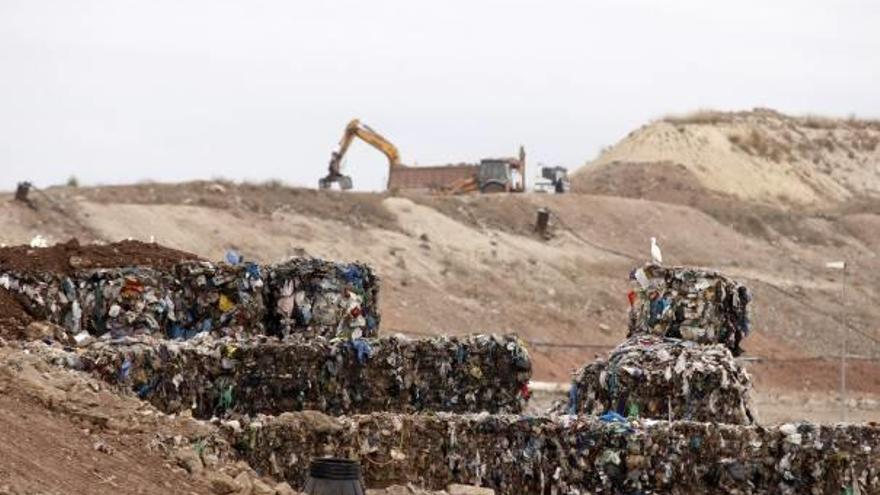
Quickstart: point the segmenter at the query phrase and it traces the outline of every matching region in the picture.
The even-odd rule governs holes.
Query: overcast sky
[[[404,163],[425,165],[477,160],[482,156],[514,154],[519,144],[526,145],[530,161],[576,168],[641,124],[668,113],[682,113],[701,108],[740,109],[763,106],[789,112],[880,117],[880,1],[742,0],[723,2],[700,0],[517,1],[513,0],[350,0],[340,1],[102,0],[80,1],[0,0],[0,188],[8,189],[25,177],[42,186],[64,182],[72,174],[85,184],[222,177],[253,180],[280,179],[292,184],[315,186],[347,121],[356,116],[390,138],[400,149]],[[345,161],[358,189],[381,189],[388,172],[385,157],[362,143],[356,143]]]

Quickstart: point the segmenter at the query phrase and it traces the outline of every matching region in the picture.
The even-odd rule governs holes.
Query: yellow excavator
[[[353,119],[347,125],[339,145],[339,149],[332,152],[327,176],[319,180],[319,188],[328,190],[335,181],[339,183],[340,189],[347,190],[352,188],[351,176],[343,175],[340,169],[342,160],[355,137],[359,138],[377,149],[387,157],[391,171],[389,171],[389,179],[394,168],[401,166],[399,151],[389,140],[357,119]]]

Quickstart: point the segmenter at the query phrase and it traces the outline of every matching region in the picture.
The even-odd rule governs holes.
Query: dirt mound
[[[637,162],[615,161],[606,166],[587,169],[574,175],[571,186],[573,192],[648,199],[679,204],[688,204],[688,199],[696,195],[705,195],[707,191],[695,174],[688,170],[686,166],[668,161],[660,162]]]
[[[129,240],[103,245],[80,245],[76,239],[72,239],[67,242],[57,244],[47,248],[33,248],[23,245],[0,248],[0,271],[15,271],[28,273],[49,272],[60,274],[70,274],[81,269],[108,268],[131,266],[142,266],[166,269],[183,260],[196,260],[201,258],[193,254],[152,243],[133,240]]]
[[[857,218],[856,215],[880,211],[880,202],[875,199],[854,200],[831,206],[790,208],[783,205],[762,204],[746,201],[734,195],[711,190],[702,185],[698,177],[685,165],[668,162],[613,162],[605,166],[591,168],[575,175],[572,182],[572,190],[579,193],[642,199],[691,207],[706,213],[722,224],[726,225],[747,236],[775,242],[784,237],[796,242],[822,245],[830,242],[836,245],[841,241],[833,240],[834,236],[817,229],[815,218],[848,218],[836,230],[835,234],[853,235],[865,238],[866,245],[876,241],[869,235],[874,229],[858,227],[849,228],[849,233],[843,231],[849,224],[872,223],[873,218]]]
[[[9,335],[17,333],[19,329],[28,325],[33,320],[25,308],[19,301],[14,294],[0,287],[0,337],[6,337]]]
[[[599,168],[616,167],[625,162],[654,163],[662,162],[680,164],[691,174],[682,184],[686,188],[693,186],[693,178],[705,189],[752,202],[784,206],[799,205],[828,206],[855,199],[880,196],[880,170],[872,166],[880,157],[880,123],[853,119],[831,119],[788,116],[771,110],[758,109],[748,112],[702,112],[683,117],[670,117],[647,125],[631,133],[574,176],[590,173]],[[642,182],[637,176],[636,187]]]

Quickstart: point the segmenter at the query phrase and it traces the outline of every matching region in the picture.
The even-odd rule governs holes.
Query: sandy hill
[[[747,112],[723,112],[705,111],[681,117],[668,117],[642,127],[602,153],[600,157],[576,174],[575,183],[587,188],[591,174],[604,173],[618,163],[657,163],[652,172],[654,176],[671,175],[675,178],[685,178],[685,188],[697,184],[708,190],[752,202],[776,205],[807,205],[823,207],[846,201],[880,196],[880,122],[854,119],[833,119],[814,117],[792,117],[771,110],[758,109]],[[681,170],[668,168],[681,165]]]

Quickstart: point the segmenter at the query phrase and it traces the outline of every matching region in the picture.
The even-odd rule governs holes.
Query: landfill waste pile
[[[526,405],[531,368],[527,351],[515,336],[476,335],[467,337],[442,337],[414,340],[394,336],[377,339],[329,340],[321,337],[280,341],[274,338],[258,337],[242,339],[202,337],[183,342],[161,341],[148,337],[95,341],[76,352],[38,342],[31,345],[32,350],[48,356],[53,363],[90,372],[111,383],[123,386],[166,413],[177,413],[189,410],[199,418],[281,413],[287,411],[316,410],[335,415],[383,411],[520,412]]]
[[[270,334],[288,336],[294,334],[351,337],[371,337],[377,335],[380,319],[378,311],[378,280],[368,266],[356,263],[336,263],[314,259],[293,259],[280,264],[261,266],[250,262],[216,263],[198,260],[195,256],[155,245],[129,241],[102,246],[81,246],[73,241],[48,248],[13,247],[0,249],[0,288],[15,297],[31,316],[64,326],[73,337],[82,334],[100,336],[108,332],[114,337],[143,334],[161,335],[173,339],[187,339],[201,333],[220,335]]]
[[[649,263],[632,271],[630,278],[635,284],[629,294],[630,308],[629,336],[640,334],[649,334],[684,339],[706,344],[720,343],[726,345],[737,357],[742,351],[739,343],[750,333],[749,306],[751,295],[747,287],[736,282],[717,272],[687,267],[667,267]]]
[[[360,264],[334,264],[316,259],[296,259],[268,267],[269,283],[269,305],[272,309],[271,327],[285,337],[292,333],[302,331],[328,336],[349,337],[356,338],[377,336],[379,326],[378,299],[379,282],[368,265]]]
[[[367,486],[410,483],[430,489],[440,489],[452,483],[481,485],[506,495],[591,493],[778,494],[880,493],[880,427],[874,424],[821,426],[807,423],[786,424],[771,428],[679,421],[629,420],[613,414],[598,418],[587,416],[531,416],[478,414],[458,415],[445,413],[406,415],[387,413],[330,418],[310,411],[258,417],[254,421],[225,428],[239,452],[257,472],[285,479],[293,486],[302,486],[312,457],[334,456],[360,460]]]
[[[755,420],[750,400],[751,382],[748,374],[733,357],[730,351],[722,345],[702,345],[686,340],[665,338],[649,335],[636,335],[616,347],[605,360],[598,360],[585,366],[574,375],[567,403],[561,402],[554,407],[556,413],[600,415],[609,411],[623,416],[738,424],[752,424]]]

